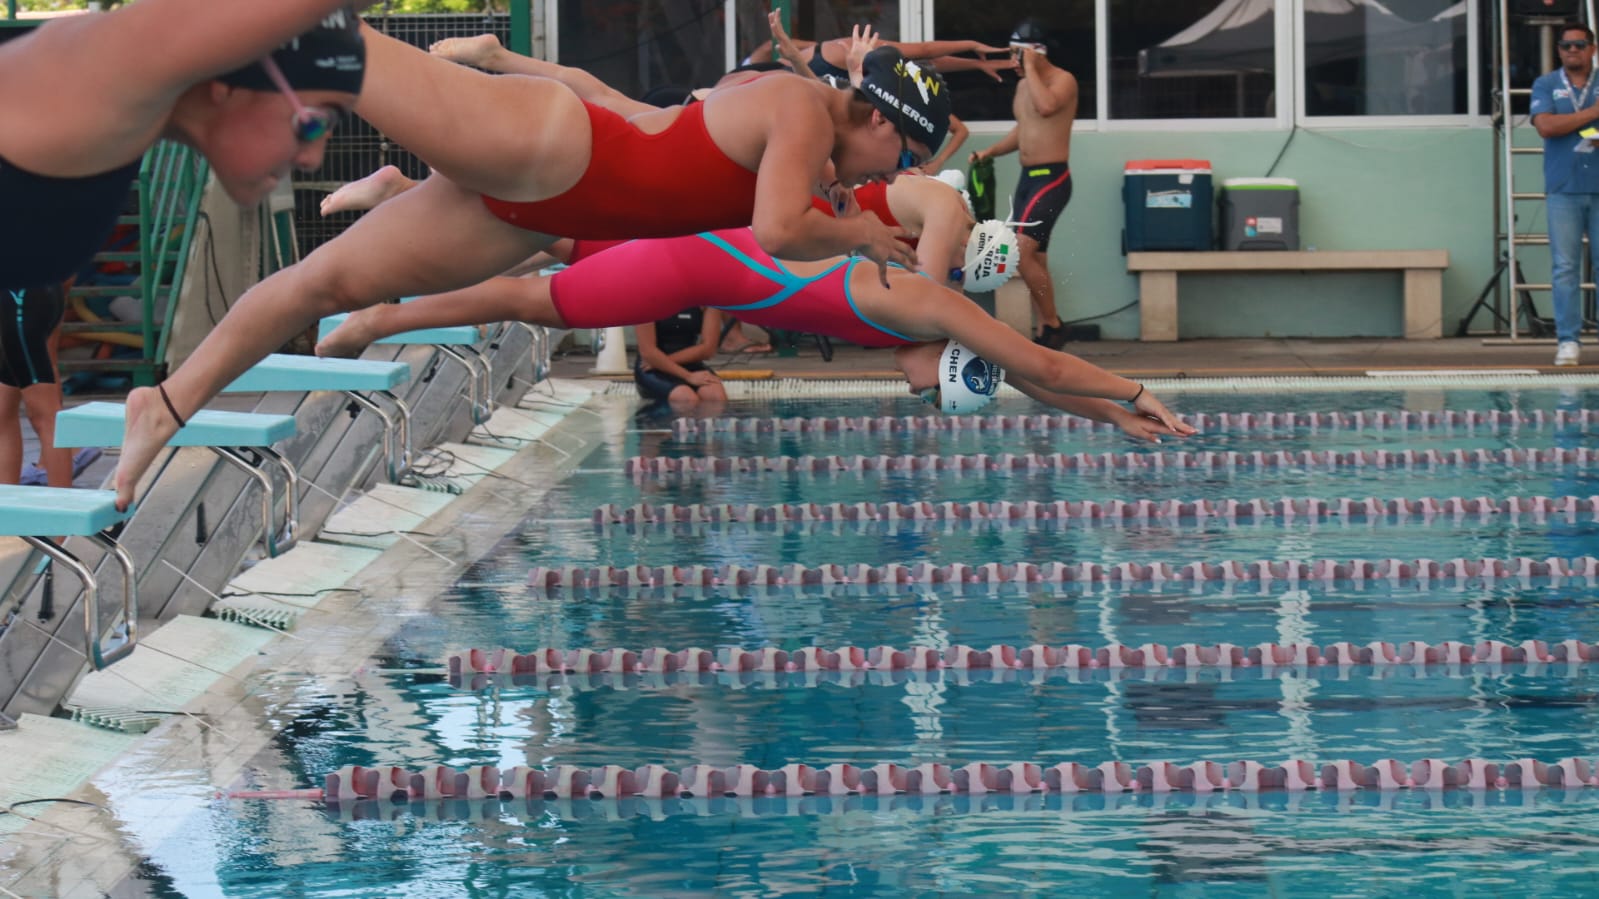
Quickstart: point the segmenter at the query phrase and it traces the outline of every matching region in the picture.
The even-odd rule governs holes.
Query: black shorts
[[[1068,164],[1064,162],[1044,165],[1024,165],[1012,202],[1012,219],[1017,222],[1038,223],[1016,226],[1017,235],[1030,237],[1038,243],[1040,250],[1047,249],[1054,224],[1071,199],[1073,187]]]
[[[664,401],[675,388],[689,385],[683,380],[673,375],[652,369],[645,369],[641,360],[635,363],[633,374],[636,388],[641,397],[649,400]],[[683,363],[683,368],[691,372],[711,370],[701,362]]]
[[[15,388],[23,388],[38,384],[55,383],[56,375],[49,352],[48,339],[62,320],[65,308],[65,290],[59,285],[0,292],[0,384]]]

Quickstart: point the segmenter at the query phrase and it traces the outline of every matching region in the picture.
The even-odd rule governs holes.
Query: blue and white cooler
[[[1138,160],[1125,163],[1123,193],[1125,209],[1124,252],[1161,250],[1210,250],[1214,248],[1214,199],[1211,164],[1208,160],[1180,159],[1176,160]]]

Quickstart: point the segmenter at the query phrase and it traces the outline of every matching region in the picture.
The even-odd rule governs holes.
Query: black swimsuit
[[[830,83],[837,88],[847,88],[852,84],[848,70],[832,64],[824,58],[821,44],[817,44],[808,63],[810,70],[820,78]]]
[[[16,388],[25,388],[33,385],[55,383],[56,375],[49,352],[49,338],[63,318],[66,294],[59,283],[24,290],[7,289],[0,292],[0,385]]]
[[[33,174],[0,158],[0,288],[19,289],[63,282],[87,264],[111,234],[127,202],[130,189],[140,170],[139,158],[116,170],[81,178],[59,178]]]

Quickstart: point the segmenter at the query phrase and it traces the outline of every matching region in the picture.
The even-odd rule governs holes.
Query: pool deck
[[[1065,350],[1115,372],[1132,377],[1351,376],[1374,370],[1437,369],[1466,369],[1488,373],[1509,369],[1534,369],[1542,373],[1599,372],[1599,347],[1589,346],[1584,366],[1560,368],[1553,366],[1553,341],[1487,347],[1479,337],[1425,341],[1361,339],[1320,340],[1304,339],[1227,339],[1148,343],[1137,341],[1099,341],[1068,344]],[[897,378],[889,351],[837,345],[832,362],[823,361],[813,342],[806,340],[793,357],[774,354],[719,356],[711,366],[725,373],[748,372],[734,377],[752,377],[767,371],[780,378]],[[587,378],[595,360],[585,353],[572,353],[555,361],[556,377]]]

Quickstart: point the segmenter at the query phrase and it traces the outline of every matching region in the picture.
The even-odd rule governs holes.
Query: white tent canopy
[[[1167,40],[1139,52],[1139,72],[1145,77],[1184,77],[1265,73],[1274,71],[1276,41],[1273,0],[1226,0],[1210,13]],[[1410,52],[1437,49],[1440,41],[1450,41],[1449,22],[1456,8],[1463,14],[1464,2],[1434,17],[1431,22],[1410,22],[1392,12],[1376,0],[1304,0],[1305,66],[1381,53]]]

